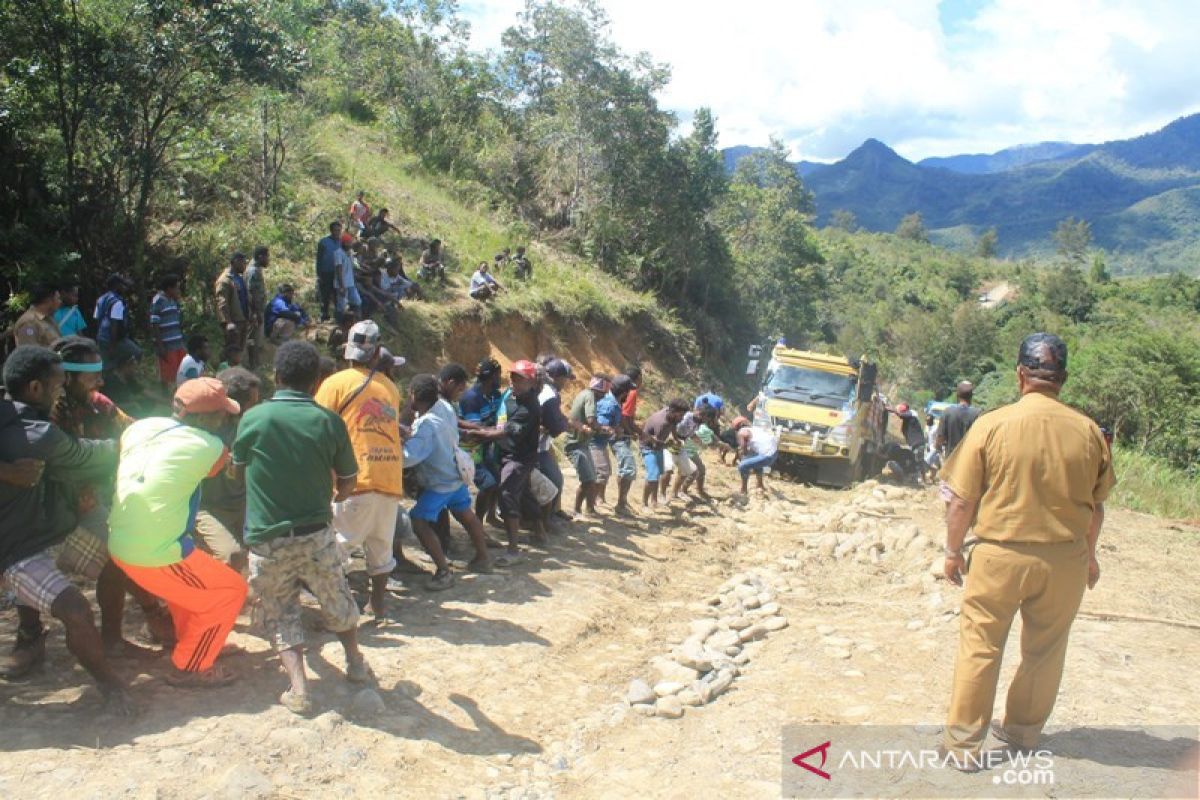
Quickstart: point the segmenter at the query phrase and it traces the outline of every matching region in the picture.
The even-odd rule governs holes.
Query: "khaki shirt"
[[[15,345],[37,345],[48,348],[57,339],[62,336],[52,314],[43,316],[31,307],[18,319],[14,328]]]
[[[241,304],[239,296],[229,270],[225,269],[215,281],[214,288],[218,318],[222,324],[233,323],[242,323],[247,321],[247,316]],[[243,273],[243,282],[245,278]]]
[[[979,539],[1008,542],[1057,543],[1085,539],[1095,507],[1104,501],[1115,483],[1109,448],[1095,422],[1045,393],[1024,394],[1018,402],[979,417],[946,464],[942,477],[955,495],[969,502],[980,502],[974,530]]]

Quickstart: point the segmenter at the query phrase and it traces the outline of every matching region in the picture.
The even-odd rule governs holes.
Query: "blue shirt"
[[[404,443],[404,467],[415,467],[417,479],[422,488],[439,493],[458,491],[463,485],[456,463],[455,454],[459,439],[457,415],[453,407],[446,400],[439,398],[438,402],[428,411],[415,420],[412,436]]]
[[[596,402],[595,418],[598,425],[606,426],[615,429],[620,425],[622,417],[620,404],[610,391]],[[592,441],[597,444],[604,445],[612,438],[610,434],[598,433],[593,436]]]
[[[153,298],[150,309],[150,319],[151,325],[158,329],[160,339],[168,351],[181,350],[185,348],[181,325],[181,311],[179,305],[175,301],[164,294],[160,292]]]
[[[63,336],[81,335],[85,330],[87,326],[82,314],[77,306],[63,306],[54,312],[54,319],[60,331]]]
[[[501,396],[498,391],[486,396],[479,382],[477,382],[464,393],[458,402],[464,419],[468,421],[479,423],[486,426],[493,426],[497,424],[498,413],[501,403]]]
[[[243,311],[244,316],[250,317],[249,297],[247,287],[245,281],[242,276],[231,270],[229,274],[238,296],[239,303]]]
[[[281,318],[291,320],[300,325],[306,325],[310,322],[308,317],[301,307],[294,303],[289,303],[283,295],[276,295],[268,306],[264,318],[265,331],[269,334],[276,320]]]
[[[323,238],[318,242],[316,254],[316,271],[318,275],[333,275],[336,269],[335,255],[342,250],[339,240],[330,235]]]

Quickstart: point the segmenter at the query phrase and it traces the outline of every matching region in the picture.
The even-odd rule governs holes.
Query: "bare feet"
[[[164,655],[166,651],[162,649],[156,649],[145,647],[124,639],[114,641],[104,642],[105,656],[110,659],[128,659],[144,661],[154,660]]]
[[[104,697],[104,711],[120,717],[133,717],[141,714],[141,709],[134,701],[128,690],[121,686],[103,686],[99,687]]]
[[[374,682],[375,676],[363,657],[360,655],[358,659],[354,660],[348,660],[346,670],[346,677],[349,682],[359,684],[368,684]]]
[[[280,695],[279,703],[293,713],[302,716],[306,716],[312,713],[314,707],[311,699],[307,693],[299,693],[293,689],[289,689]]]
[[[491,574],[494,570],[494,562],[489,556],[484,556],[476,558],[467,563],[467,570],[474,573],[481,574]]]

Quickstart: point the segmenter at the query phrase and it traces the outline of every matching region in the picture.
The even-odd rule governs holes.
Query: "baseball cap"
[[[518,374],[530,379],[536,379],[537,373],[537,367],[533,362],[523,359],[514,363],[510,371],[513,374]]]
[[[1068,352],[1066,343],[1058,336],[1042,332],[1029,335],[1021,344],[1018,356],[1018,364],[1029,369],[1053,373],[1061,373],[1067,369]]]
[[[554,358],[547,363],[545,368],[547,373],[551,378],[568,377],[573,377],[573,371],[569,364],[562,359]]]
[[[485,379],[489,378],[500,373],[501,369],[499,362],[494,359],[489,357],[481,360],[477,366],[476,375],[478,378]]]
[[[224,385],[221,381],[210,377],[198,377],[187,381],[179,386],[175,392],[173,404],[176,413],[182,416],[188,414],[199,414],[223,411],[229,414],[239,414],[241,410],[239,403],[229,398]]]
[[[363,320],[354,324],[349,331],[344,349],[344,357],[348,360],[362,362],[368,362],[373,358],[378,348],[381,337],[381,333],[377,324],[370,320]]]
[[[386,363],[390,360],[390,366],[394,368],[399,368],[405,365],[407,360],[402,356],[395,356],[385,347],[380,348],[380,361]]]

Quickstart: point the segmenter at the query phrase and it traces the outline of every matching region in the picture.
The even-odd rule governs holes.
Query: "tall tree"
[[[928,234],[922,216],[919,212],[914,212],[905,216],[898,225],[895,232],[897,236],[914,241],[925,243],[929,241]]]
[[[1092,240],[1091,226],[1086,220],[1069,217],[1060,222],[1056,228],[1053,237],[1058,255],[1066,260],[1079,264],[1083,263]]]

